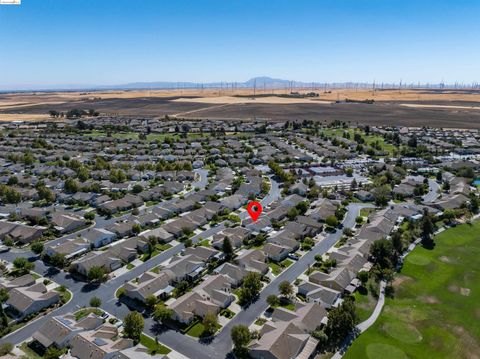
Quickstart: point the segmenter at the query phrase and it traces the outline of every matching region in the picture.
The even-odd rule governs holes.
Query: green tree
[[[90,299],[90,306],[93,307],[100,307],[102,303],[101,299],[95,296]]]
[[[65,254],[61,253],[54,253],[49,259],[50,263],[56,267],[62,268],[65,267],[66,263],[66,261]]]
[[[38,241],[35,241],[31,243],[31,249],[35,254],[39,254],[43,252],[44,248],[44,244],[43,243]]]
[[[14,268],[18,270],[21,273],[27,273],[35,267],[34,263],[28,261],[28,259],[24,257],[16,257],[13,262]]]
[[[149,309],[153,309],[158,302],[158,298],[154,295],[150,295],[145,298],[145,304]]]
[[[85,219],[89,221],[93,221],[95,218],[95,212],[91,211],[90,212],[86,212],[84,216]]]
[[[257,298],[260,291],[262,287],[260,274],[253,272],[249,272],[244,278],[242,286],[239,291],[239,301],[241,305],[247,304],[253,302]]]
[[[218,320],[217,316],[213,313],[206,313],[204,317],[202,323],[204,327],[204,330],[202,334],[207,336],[212,335],[217,331],[218,325]]]
[[[173,310],[167,307],[163,304],[157,304],[152,315],[153,319],[158,323],[164,324],[173,317]]]
[[[355,326],[356,320],[356,315],[354,303],[351,297],[346,297],[340,306],[331,309],[328,314],[328,321],[325,330],[325,332],[329,339],[331,343],[335,348],[351,333]]]
[[[291,283],[287,281],[283,281],[279,284],[279,288],[278,286],[281,295],[286,298],[290,298],[294,293],[294,289]]]
[[[14,348],[14,345],[11,343],[7,342],[0,345],[0,356],[5,356],[9,354]]]
[[[78,182],[71,178],[67,178],[65,181],[64,185],[64,189],[66,193],[74,193],[78,192],[79,188]]]
[[[270,294],[272,295],[267,296],[266,301],[271,307],[274,307],[278,305],[279,304],[279,300],[277,296],[274,294]]]
[[[396,252],[391,241],[386,239],[381,239],[373,242],[373,243],[370,249],[370,256],[374,264],[380,267],[380,269],[389,269],[393,268],[397,261]]]
[[[45,186],[40,186],[37,190],[39,198],[47,203],[53,203],[55,200],[55,195],[52,190],[51,190]]]
[[[239,324],[241,325],[236,325],[232,327],[231,332],[231,338],[234,345],[234,351],[239,355],[245,355],[247,352],[247,347],[251,339],[251,334],[247,326]]]
[[[230,241],[228,237],[225,237],[222,245],[222,249],[227,261],[230,261],[233,257],[233,252],[234,254],[233,248]]]
[[[132,231],[133,233],[138,235],[142,230],[141,226],[139,225],[141,224],[135,223],[132,227]]]
[[[144,319],[142,315],[136,311],[131,311],[124,319],[124,332],[127,337],[137,342],[139,341],[141,334],[144,328]]]
[[[135,184],[132,189],[132,192],[136,194],[137,194],[143,191],[143,187],[139,184]]]
[[[106,279],[107,273],[104,267],[102,266],[94,266],[92,267],[91,267],[87,274],[88,280],[94,282],[98,282],[103,281]]]
[[[360,271],[357,276],[361,283],[364,288],[365,286],[368,281],[369,277],[369,273],[366,271]]]
[[[330,216],[328,216],[325,221],[327,225],[328,226],[332,228],[336,228],[338,225],[338,220],[336,216],[332,215]]]
[[[9,298],[9,294],[7,290],[8,289],[2,288],[0,290],[0,333],[8,327],[8,319],[5,313],[4,312],[3,305]]]

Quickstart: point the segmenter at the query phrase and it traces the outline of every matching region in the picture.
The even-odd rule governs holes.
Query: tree
[[[355,306],[353,301],[351,297],[346,297],[340,306],[336,308],[332,308],[328,314],[328,321],[325,330],[325,332],[331,342],[335,347],[341,343],[353,329],[355,327],[356,317]]]
[[[330,216],[328,216],[325,221],[328,227],[336,228],[338,225],[338,220],[336,216],[332,215]]]
[[[376,187],[371,191],[374,197],[376,205],[379,206],[386,206],[391,197],[391,188],[387,185],[384,185]]]
[[[361,216],[357,216],[355,220],[356,224],[361,225],[363,222],[363,217]]]
[[[230,241],[228,237],[225,237],[223,243],[222,247],[223,253],[224,253],[227,260],[228,261],[232,259],[234,251]]]
[[[217,331],[218,325],[218,320],[217,316],[213,313],[208,312],[210,313],[205,314],[202,323],[204,327],[204,330],[202,334],[208,336],[212,335]]]
[[[70,193],[75,193],[79,190],[79,186],[77,182],[73,179],[72,178],[68,178],[65,180],[64,187],[65,192]]]
[[[251,334],[247,326],[243,325],[234,325],[231,330],[231,338],[234,345],[234,351],[239,354],[246,354],[247,350],[247,346],[251,339]]]
[[[66,262],[65,254],[59,253],[55,253],[51,256],[50,257],[50,263],[57,267],[62,268],[65,266]]]
[[[43,243],[38,241],[33,241],[31,245],[31,249],[35,254],[39,254],[43,252],[44,248],[44,247]]]
[[[245,277],[241,288],[239,292],[239,301],[242,305],[247,304],[253,302],[257,298],[260,291],[262,287],[260,274],[253,272],[249,272]]]
[[[134,341],[138,341],[144,328],[144,320],[142,315],[136,311],[133,311],[126,315],[124,319],[124,332],[127,337],[134,340]]]
[[[85,213],[84,218],[89,221],[93,221],[95,218],[95,213],[92,211]]]
[[[2,288],[0,290],[0,332],[4,330],[8,325],[8,319],[4,312],[3,305],[9,298],[9,294],[7,290],[8,289]]]
[[[357,276],[361,283],[364,288],[365,286],[368,281],[369,277],[369,273],[366,271],[360,271]]]
[[[90,306],[93,307],[100,307],[102,303],[101,299],[97,297],[96,298],[95,296],[90,299]]]
[[[132,189],[132,192],[136,194],[137,194],[143,191],[143,187],[139,184],[135,184]]]
[[[266,298],[266,302],[272,307],[274,307],[278,305],[279,304],[279,300],[277,296],[275,294],[271,294]]]
[[[1,344],[0,347],[0,356],[5,356],[11,352],[14,348],[14,345],[12,343],[6,342],[8,343]]]
[[[27,273],[34,268],[34,263],[28,261],[28,259],[24,257],[18,257],[14,259],[13,264],[15,269],[22,273]]]
[[[373,243],[370,249],[370,255],[372,260],[375,265],[379,266],[380,269],[389,269],[393,268],[397,261],[396,254],[395,250],[391,241],[386,239],[381,239],[373,242]]]
[[[173,310],[167,307],[163,304],[157,304],[152,315],[153,319],[158,323],[164,324],[173,317]]]
[[[294,293],[294,289],[291,283],[287,281],[282,281],[279,285],[279,289],[280,293],[283,297],[290,298]]]
[[[422,242],[424,246],[428,247],[432,247],[433,245],[433,240],[432,235],[435,231],[435,226],[431,217],[428,211],[425,209],[423,213],[423,216],[421,222],[421,230]]]
[[[53,203],[55,200],[55,195],[52,190],[51,190],[45,186],[40,186],[37,190],[39,198],[47,203]]]
[[[95,282],[99,282],[105,280],[106,278],[107,273],[104,267],[102,266],[92,266],[88,272],[87,276],[89,281]]]
[[[158,298],[154,295],[153,294],[148,296],[145,299],[145,304],[147,307],[148,308],[153,309],[157,303],[158,302]]]
[[[134,234],[138,234],[140,233],[142,229],[140,225],[141,224],[135,223],[132,227],[132,231]]]

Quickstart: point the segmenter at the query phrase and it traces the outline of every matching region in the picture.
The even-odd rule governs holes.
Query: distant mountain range
[[[346,82],[333,83],[317,82],[304,82],[273,78],[265,76],[261,76],[252,78],[244,82],[212,82],[206,83],[184,82],[169,82],[165,81],[153,82],[138,82],[115,85],[51,85],[42,87],[40,86],[25,86],[20,90],[14,90],[0,89],[0,93],[11,92],[40,91],[90,91],[113,90],[132,90],[177,89],[203,89],[214,88],[218,89],[247,88],[251,89],[256,88],[260,90],[265,89],[288,89],[292,92],[299,88],[307,89],[338,88],[374,88],[378,89],[397,88],[432,88],[441,89],[445,88],[466,89],[473,88],[478,89],[480,85],[476,83],[469,85],[459,84],[451,85],[447,85],[443,83],[435,84],[422,84],[388,83]]]
[[[205,83],[183,82],[139,82],[108,86],[97,86],[96,89],[178,89],[183,88],[187,89],[198,88],[255,88],[253,87],[262,88],[278,88],[301,87],[308,87],[312,86],[312,83],[306,83],[295,81],[291,81],[263,76],[261,77],[256,77],[244,82],[215,82]]]

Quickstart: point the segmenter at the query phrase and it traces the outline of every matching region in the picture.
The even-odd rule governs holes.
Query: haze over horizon
[[[244,82],[255,76],[266,76],[309,83],[313,82],[414,83],[470,83],[480,81],[479,48],[480,29],[477,18],[480,8],[480,2],[467,0],[455,1],[391,1],[371,0],[315,1],[311,0],[263,2],[248,0],[238,2],[214,0],[162,2],[150,0],[139,2],[122,0],[44,1],[23,0],[21,6],[0,6],[0,90],[71,88],[120,85],[137,82]]]

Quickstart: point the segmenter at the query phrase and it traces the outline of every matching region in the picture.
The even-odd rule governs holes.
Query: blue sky
[[[0,89],[10,89],[64,85],[104,85],[143,81],[244,81],[255,76],[268,76],[299,81],[334,82],[354,81],[363,82],[435,82],[465,82],[480,81],[480,1],[452,0],[187,0],[22,0],[21,6],[0,6]]]

